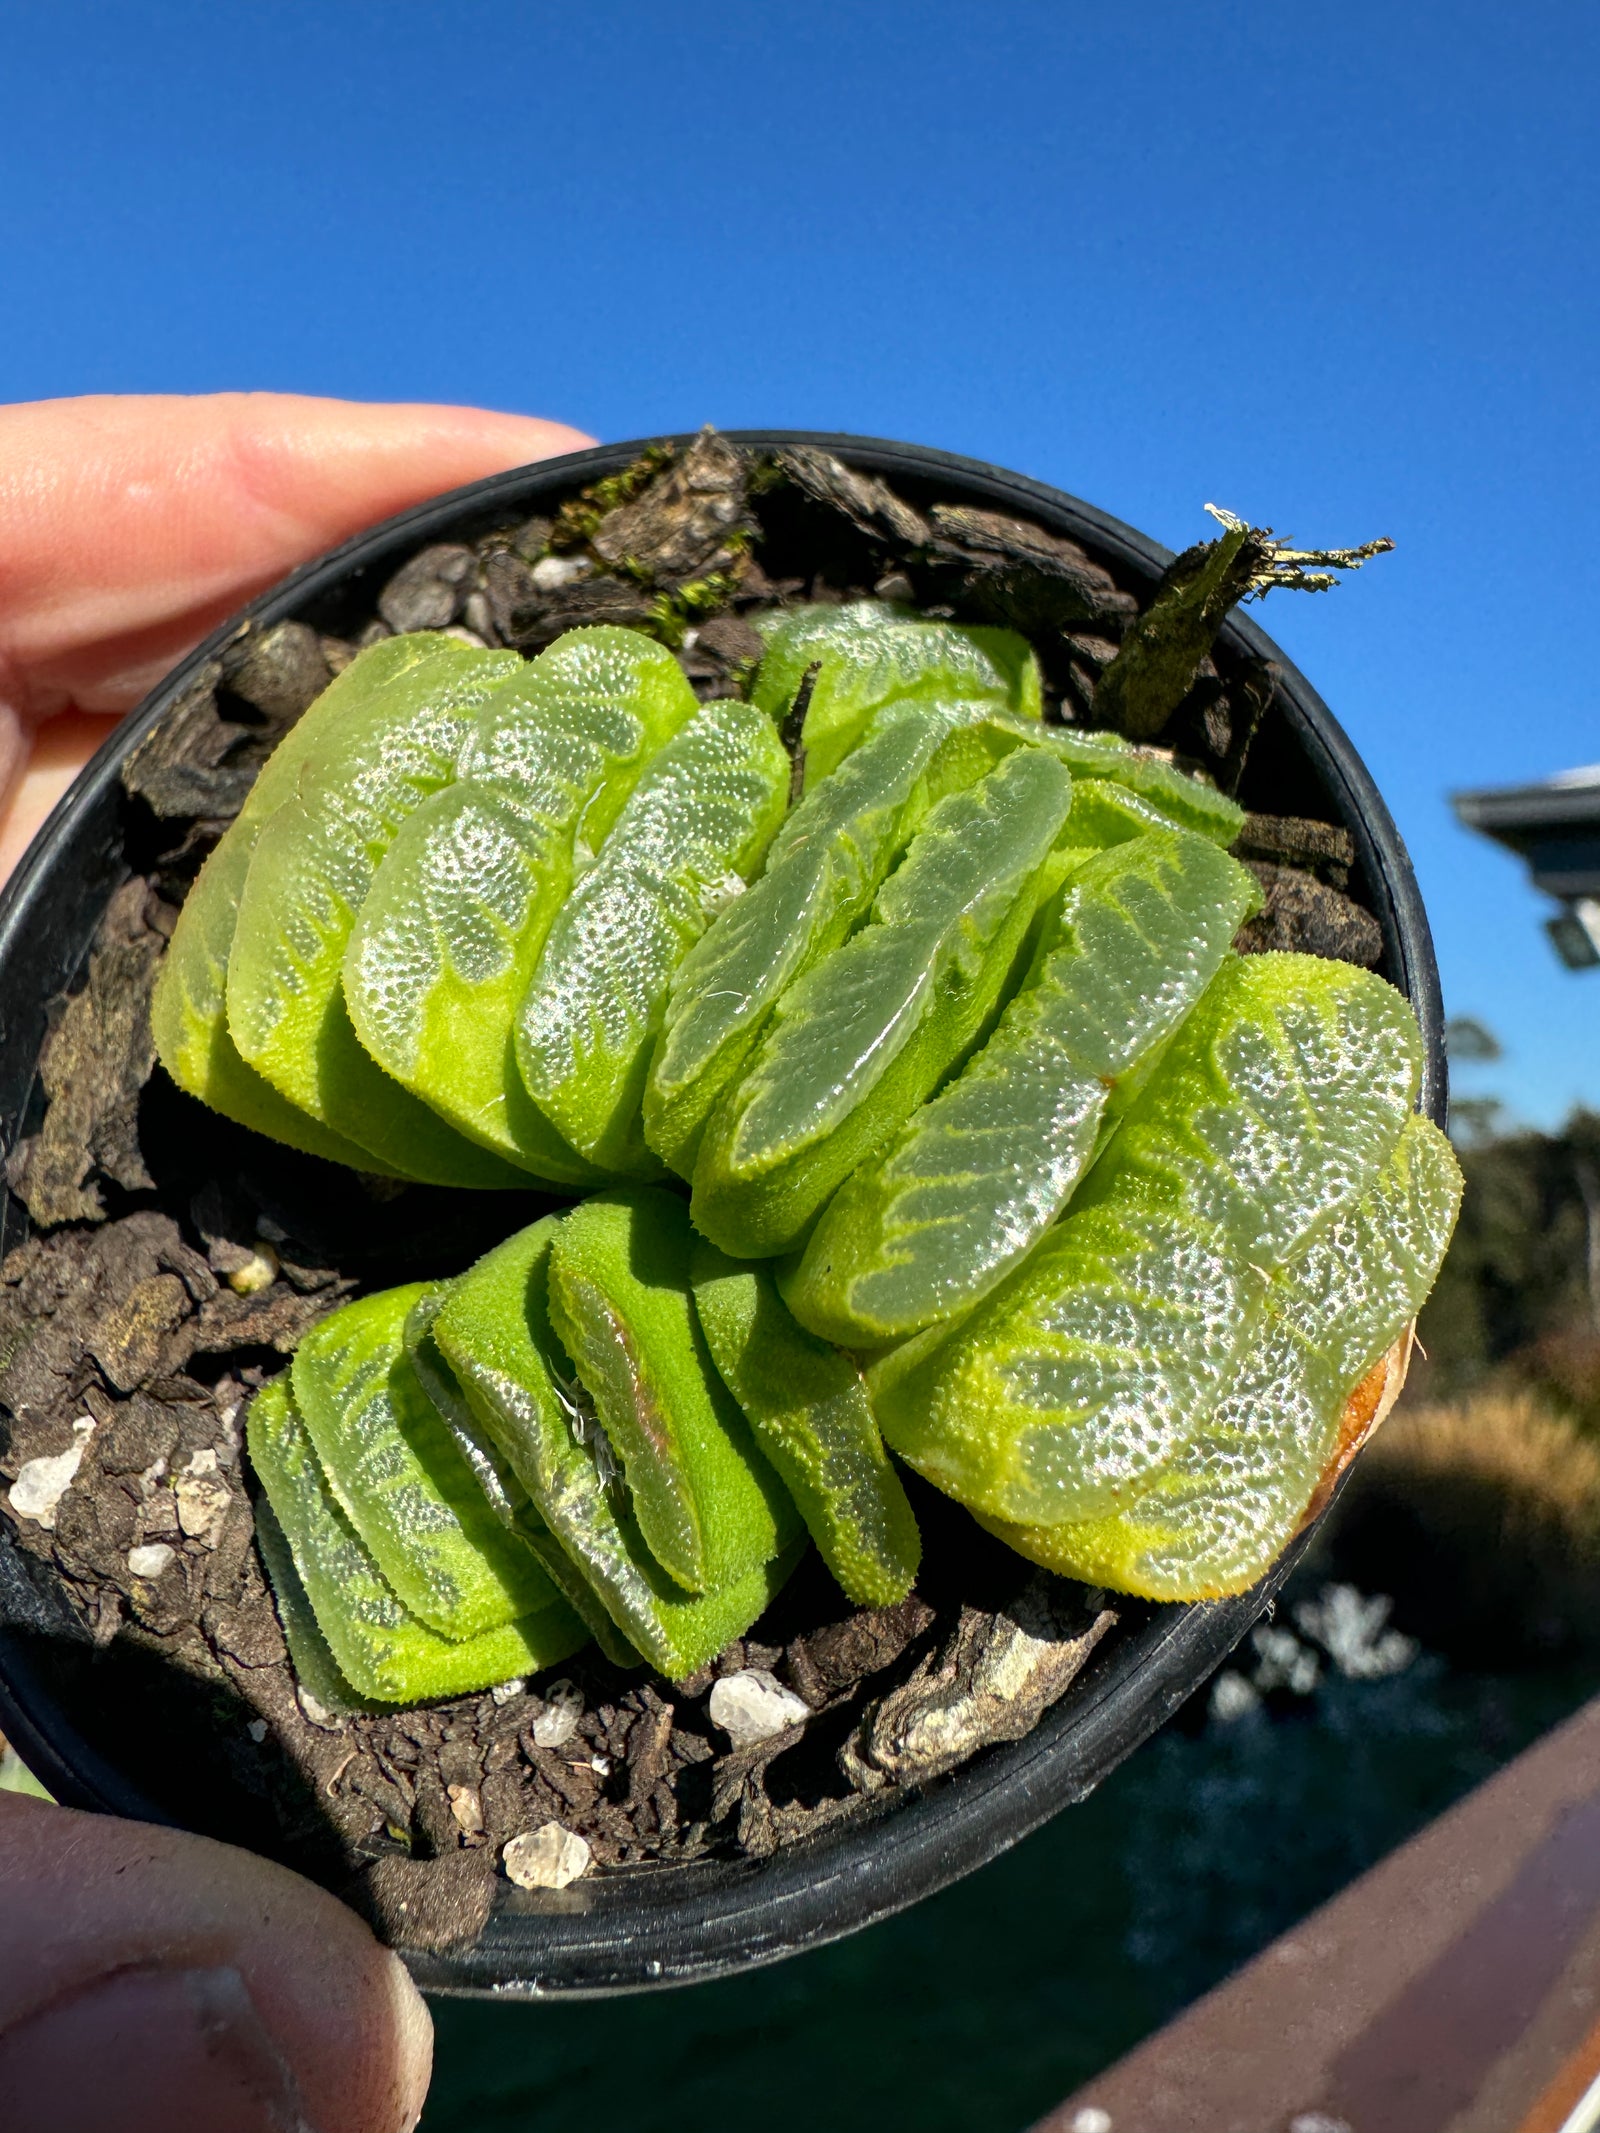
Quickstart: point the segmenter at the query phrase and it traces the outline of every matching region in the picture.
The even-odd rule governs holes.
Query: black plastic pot
[[[462,1953],[408,1957],[421,1985],[440,1992],[598,1995],[712,1978],[774,1960],[870,1924],[957,1880],[1089,1793],[1206,1679],[1255,1622],[1304,1550],[1304,1536],[1252,1592],[1217,1604],[1133,1607],[1064,1697],[1023,1741],[985,1750],[959,1771],[881,1811],[758,1862],[708,1862],[587,1880],[558,1893],[526,1894],[501,1883],[496,1909],[477,1942]],[[301,616],[327,625],[345,601],[367,600],[402,561],[426,542],[471,537],[509,519],[548,511],[576,489],[631,462],[642,446],[627,442],[568,456],[480,482],[403,513],[290,576],[214,634],[115,732],[51,816],[0,899],[0,1136],[8,1149],[30,1121],[48,1000],[73,985],[108,897],[126,873],[120,768],[132,748],[247,615],[268,623]],[[1330,813],[1353,834],[1360,888],[1383,930],[1383,973],[1411,999],[1425,1043],[1424,1108],[1442,1124],[1447,1100],[1440,992],[1430,935],[1409,859],[1388,810],[1347,737],[1314,689],[1250,621],[1234,618],[1223,643],[1276,661],[1282,681],[1256,749],[1277,812]],[[84,1738],[52,1684],[52,1653],[83,1632],[39,1582],[0,1518],[0,1727],[62,1802],[157,1823],[169,1817]],[[734,441],[760,448],[809,443],[886,477],[913,500],[940,498],[1022,514],[1079,541],[1131,583],[1152,584],[1171,556],[1156,543],[1088,505],[1020,475],[925,448],[817,433],[733,432]],[[0,1202],[0,1245],[8,1249],[26,1233],[22,1207]]]

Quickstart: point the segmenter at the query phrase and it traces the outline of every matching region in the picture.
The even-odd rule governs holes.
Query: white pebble
[[[583,1875],[591,1862],[591,1849],[583,1838],[554,1821],[509,1840],[503,1848],[502,1860],[507,1877],[517,1886],[528,1889],[562,1889]]]
[[[544,1699],[544,1707],[535,1718],[531,1730],[536,1745],[546,1748],[558,1748],[570,1741],[576,1732],[584,1709],[582,1694],[571,1681],[563,1678],[551,1685]]]
[[[480,1792],[476,1787],[460,1784],[451,1784],[447,1789],[452,1815],[463,1834],[470,1837],[481,1834],[484,1826]]]
[[[246,1730],[252,1741],[259,1745],[265,1740],[268,1729],[267,1721],[260,1719],[248,1722]]]
[[[220,1474],[216,1450],[208,1447],[194,1452],[183,1470],[172,1483],[180,1527],[185,1535],[208,1546],[215,1546],[232,1499],[231,1490]]]
[[[495,1685],[491,1691],[492,1699],[495,1705],[500,1706],[512,1700],[523,1693],[527,1686],[525,1678],[517,1678]]]
[[[60,1454],[37,1457],[24,1463],[9,1491],[9,1506],[17,1516],[31,1519],[46,1530],[54,1530],[58,1506],[78,1471],[95,1424],[85,1416],[73,1424],[76,1442]]]
[[[555,590],[588,576],[592,569],[591,561],[580,555],[550,556],[542,557],[531,569],[532,583],[541,591]]]
[[[723,1729],[736,1746],[754,1745],[805,1721],[810,1715],[810,1707],[766,1669],[747,1669],[720,1678],[712,1687],[708,1709],[713,1723]]]
[[[1067,2133],[1113,2133],[1113,2120],[1110,2114],[1101,2107],[1091,2105],[1082,2107],[1075,2113]]]
[[[127,1556],[128,1568],[134,1576],[145,1579],[158,1579],[171,1565],[175,1559],[175,1550],[166,1543],[151,1543],[132,1548]]]

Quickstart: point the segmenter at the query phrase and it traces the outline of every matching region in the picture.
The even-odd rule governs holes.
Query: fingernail
[[[96,2133],[113,2124],[124,2133],[309,2133],[292,2071],[258,2014],[239,1973],[231,1968],[172,1970],[141,1968],[118,1973],[50,2005],[0,2037],[0,2120],[7,2133]]]

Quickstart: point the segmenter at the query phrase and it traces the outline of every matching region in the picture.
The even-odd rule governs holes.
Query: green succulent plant
[[[1047,1568],[1159,1599],[1244,1588],[1286,1543],[1337,1455],[1353,1396],[1414,1315],[1447,1243],[1460,1185],[1447,1144],[1416,1112],[1421,1042],[1406,1002],[1369,972],[1309,957],[1232,952],[1260,891],[1228,851],[1244,820],[1236,803],[1148,747],[1043,721],[1036,658],[1023,638],[862,601],[770,614],[748,696],[700,704],[661,642],[611,626],[572,631],[530,662],[424,633],[363,651],[282,742],[186,902],[156,989],[155,1040],[175,1081],[246,1126],[361,1171],[478,1188],[544,1182],[588,1197],[519,1231],[458,1277],[365,1296],[330,1313],[252,1404],[247,1443],[263,1492],[260,1537],[302,1680],[325,1701],[427,1701],[554,1663],[592,1635],[613,1659],[690,1677],[761,1614],[811,1540],[851,1601],[888,1606],[911,1590],[922,1547],[898,1458]],[[1181,647],[1164,667],[1162,611],[1140,618],[1123,694],[1152,705],[1216,623],[1185,577],[1165,589]]]

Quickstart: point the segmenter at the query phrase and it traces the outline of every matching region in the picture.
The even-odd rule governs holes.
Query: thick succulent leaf
[[[440,690],[448,695],[462,676],[480,669],[482,655],[457,640],[435,632],[417,632],[384,639],[360,652],[300,716],[262,767],[238,817],[241,822],[265,819],[284,801],[296,797],[306,776],[316,777],[315,765],[375,717],[407,716],[420,697]]]
[[[752,701],[779,721],[789,712],[809,671],[816,669],[802,730],[807,785],[832,773],[866,731],[874,713],[888,702],[910,698],[932,701],[984,699],[1037,720],[1041,707],[1039,672],[1032,648],[1010,630],[925,620],[913,609],[866,600],[842,606],[811,606],[756,619],[766,647],[752,690]]]
[[[151,1010],[158,1055],[178,1085],[234,1121],[317,1156],[381,1173],[406,1174],[292,1104],[238,1054],[226,1020],[227,973],[238,907],[261,825],[284,800],[295,797],[303,766],[331,731],[348,722],[365,720],[393,683],[425,673],[442,675],[456,668],[466,648],[450,639],[422,633],[384,640],[359,654],[293,726],[261,771],[238,817],[209,857],[186,898],[157,978]]]
[[[1229,958],[1123,1121],[1110,1151],[1082,1188],[1082,1205],[1103,1197],[1141,1197],[1222,1229],[1239,1255],[1271,1268],[1294,1256],[1315,1229],[1360,1196],[1380,1171],[1414,1108],[1420,1080],[1421,1044],[1415,1018],[1405,999],[1381,978],[1349,965],[1310,956],[1270,954]]]
[[[691,1596],[657,1563],[643,1539],[619,1474],[613,1471],[594,1418],[573,1395],[572,1367],[549,1321],[549,1257],[560,1217],[548,1217],[489,1253],[455,1283],[434,1327],[437,1340],[475,1410],[515,1469],[544,1521],[624,1637],[656,1667],[674,1679],[691,1675],[752,1623],[776,1593],[800,1556],[798,1542],[714,1595]]]
[[[849,1178],[826,1208],[797,1267],[782,1275],[783,1292],[801,1323],[830,1339],[855,1346],[880,1345],[953,1315],[977,1302],[1028,1251],[1066,1203],[1095,1152],[1111,1092],[1177,1028],[1210,983],[1258,895],[1253,877],[1204,839],[1164,828],[1116,846],[1078,866],[1045,914],[1030,975],[987,1041],[952,1082],[913,1115],[884,1155]]]
[[[367,893],[343,957],[343,995],[357,1038],[382,1069],[459,1132],[540,1179],[575,1186],[599,1181],[601,1174],[572,1148],[528,1098],[514,1063],[514,1023],[553,918],[571,884],[573,823],[555,826],[508,803],[496,786],[469,779],[434,794],[403,825]]]
[[[1149,800],[1110,779],[1088,777],[1078,773],[1074,780],[1072,806],[1062,840],[1065,846],[1086,851],[1103,850],[1158,829],[1188,829]]]
[[[331,834],[325,813],[295,799],[282,804],[263,825],[252,857],[230,955],[227,993],[229,1030],[242,1055],[294,1105],[349,1140],[360,1143],[398,1173],[432,1183],[502,1189],[525,1187],[528,1174],[466,1138],[377,1066],[352,1028],[340,982],[340,968],[352,925],[370,878],[370,868],[341,835]]]
[[[316,1620],[308,1594],[296,1568],[288,1541],[266,1495],[259,1496],[252,1507],[257,1545],[271,1586],[297,1684],[328,1710],[337,1714],[374,1713],[386,1708],[375,1699],[362,1696],[344,1676]]]
[[[462,760],[461,775],[494,783],[511,803],[551,823],[574,823],[578,865],[586,864],[601,847],[646,764],[701,708],[672,652],[636,631],[606,625],[569,630],[531,662],[524,663],[488,700]]]
[[[463,777],[423,802],[397,832],[366,895],[345,955],[342,988],[360,1041],[384,1069],[468,1136],[555,1183],[597,1183],[599,1175],[529,1102],[514,1065],[513,1027],[554,918],[571,886],[576,866],[590,862],[646,764],[700,708],[673,655],[636,632],[604,627],[571,631],[489,696],[462,757]]]
[[[516,656],[483,652],[438,674],[425,666],[377,694],[370,708],[310,753],[301,767],[296,797],[279,804],[260,830],[238,910],[228,968],[228,1021],[239,1052],[298,1107],[401,1168],[437,1182],[488,1185],[517,1183],[516,1171],[465,1140],[376,1067],[353,1033],[340,977],[349,936],[384,852],[403,821],[428,795],[451,782],[479,706]]]
[[[298,1109],[242,1058],[232,1040],[226,1020],[226,977],[235,913],[261,822],[239,819],[207,859],[184,905],[157,975],[151,1006],[152,1031],[159,1058],[177,1085],[233,1121],[310,1154],[378,1174],[401,1175],[400,1171]]]
[[[768,1256],[791,1247],[844,1177],[885,1143],[980,1035],[1009,977],[1035,912],[1038,880],[1070,806],[1071,779],[1046,753],[1020,748],[977,784],[945,797],[931,813],[876,899],[871,922],[807,972],[782,996],[746,1076],[718,1102],[696,1162],[693,1206],[697,1228],[735,1256]]]
[[[650,1147],[679,1175],[691,1177],[706,1121],[716,1100],[746,1061],[784,988],[844,939],[863,915],[915,829],[938,799],[983,775],[1006,750],[1005,737],[944,708],[913,702],[891,706],[875,720],[870,734],[833,775],[810,788],[779,829],[761,875],[715,919],[674,975],[647,1082],[643,1111],[644,1134]]]
[[[1112,781],[1141,798],[1171,824],[1207,837],[1225,849],[1234,842],[1244,825],[1244,810],[1234,801],[1201,779],[1179,770],[1160,752],[1139,747],[1115,734],[1045,724],[1029,734],[1036,744],[1049,748],[1083,782]]]
[[[598,1195],[571,1209],[558,1225],[549,1257],[550,1323],[572,1361],[611,1449],[620,1460],[634,1516],[655,1559],[689,1592],[719,1591],[771,1557],[798,1530],[793,1508],[750,1437],[744,1418],[713,1367],[697,1319],[690,1280],[692,1239],[686,1205],[676,1194],[639,1186]]]
[[[672,978],[717,911],[755,874],[784,816],[790,774],[788,758],[768,717],[742,702],[720,701],[709,704],[660,751],[635,788],[596,860],[555,917],[516,1021],[516,1061],[529,1096],[565,1139],[599,1167],[624,1174],[659,1176],[662,1164],[644,1143],[640,1113],[651,1050],[663,1023]]]
[[[540,1516],[517,1473],[467,1397],[433,1335],[433,1324],[449,1293],[448,1284],[427,1293],[413,1308],[406,1326],[407,1347],[420,1381],[475,1473],[493,1510],[534,1554],[553,1585],[586,1626],[606,1657],[625,1667],[643,1663]]]
[[[1061,1526],[1019,1527],[983,1521],[1024,1555],[1064,1574],[1159,1600],[1198,1600],[1248,1589],[1268,1568],[1297,1529],[1334,1449],[1345,1403],[1419,1309],[1433,1285],[1458,1212],[1462,1181],[1450,1145],[1430,1122],[1414,1116],[1373,1188],[1273,1279],[1263,1325],[1205,1423],[1165,1470],[1124,1510],[1101,1520]]]
[[[831,1572],[849,1598],[863,1606],[893,1605],[910,1591],[920,1559],[920,1535],[905,1490],[884,1449],[860,1370],[849,1358],[803,1331],[786,1309],[768,1270],[729,1259],[714,1246],[697,1239],[692,1260],[693,1292],[699,1323],[718,1371],[792,1497]]]
[[[455,1642],[439,1635],[404,1608],[330,1491],[285,1377],[279,1377],[254,1396],[247,1420],[247,1446],[253,1467],[285,1538],[298,1578],[340,1673],[359,1695],[386,1704],[419,1703],[464,1694],[553,1665],[586,1643],[588,1631],[562,1602],[472,1638]]]
[[[304,1336],[290,1372],[294,1395],[329,1486],[404,1606],[441,1634],[459,1641],[554,1603],[555,1594],[535,1558],[493,1513],[476,1474],[422,1387],[403,1342],[410,1309],[428,1292],[424,1284],[371,1294],[336,1310]]]
[[[422,1390],[451,1435],[495,1516],[506,1526],[518,1528],[525,1539],[539,1527],[527,1492],[487,1431],[483,1428],[434,1338],[433,1325],[449,1293],[449,1285],[424,1286],[407,1315],[403,1331],[406,1352]]]
[[[1319,1394],[1331,1391],[1341,1403],[1419,1310],[1432,1290],[1459,1213],[1464,1182],[1449,1141],[1430,1120],[1413,1114],[1382,1172],[1362,1200],[1319,1234],[1274,1288],[1280,1315],[1296,1330],[1311,1354],[1310,1377]]]
[[[888,1354],[869,1378],[887,1442],[930,1478],[976,1510],[1007,1521],[1053,1525],[1100,1516],[1127,1502],[1143,1479],[1167,1465],[1209,1412],[1262,1312],[1272,1276],[1372,1186],[1401,1138],[1417,1082],[1418,1042],[1409,1007],[1383,982],[1347,965],[1289,956],[1231,959],[1184,1024],[1131,1112],[1053,1231],[975,1313],[943,1340],[937,1327]]]
[[[975,1510],[1016,1522],[1053,1523],[1090,1517],[1112,1507],[1173,1456],[1208,1410],[1260,1316],[1265,1279],[1237,1261],[1223,1239],[1170,1212],[1132,1204],[1068,1213],[978,1311],[939,1341],[933,1332],[888,1353],[867,1376],[885,1442],[930,1481]]]

